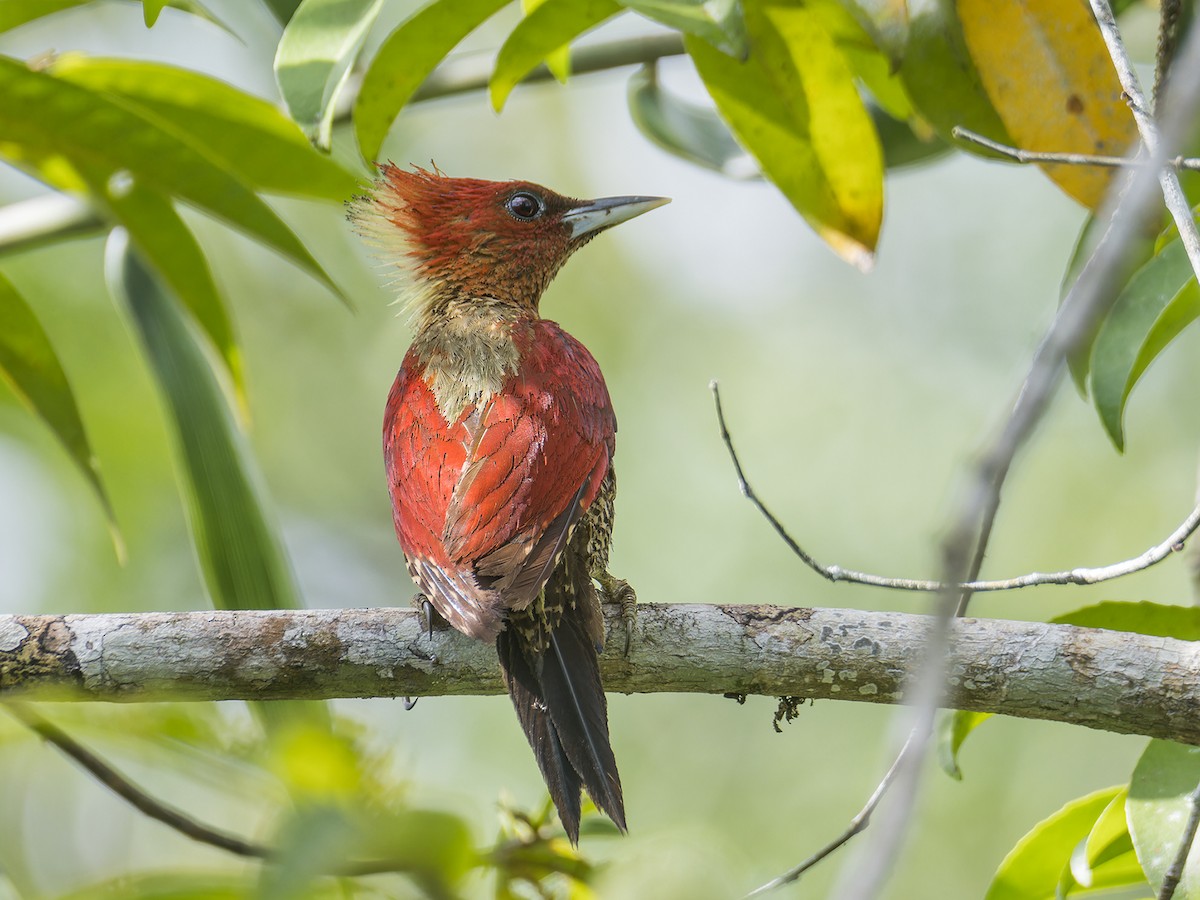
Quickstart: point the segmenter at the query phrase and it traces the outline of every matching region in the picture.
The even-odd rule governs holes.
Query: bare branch
[[[283,610],[0,617],[0,699],[141,701],[160,700],[298,699],[498,694],[504,692],[492,647],[449,630],[427,635],[415,610],[380,608],[288,611]],[[928,616],[848,610],[700,604],[641,604],[628,658],[614,639],[601,662],[608,690],[626,693],[685,692],[787,696],[880,703],[912,703],[913,681],[934,620]],[[1046,623],[966,619],[951,623],[945,684],[948,707],[1054,721],[1200,744],[1200,643]],[[622,634],[619,610],[611,610],[610,634]]]
[[[63,194],[53,193],[0,208],[0,254],[29,249],[69,237],[93,234],[107,227],[106,220],[84,200]],[[675,31],[637,37],[595,42],[572,48],[571,66],[573,75],[590,74],[626,66],[641,64],[684,53],[682,37]],[[417,91],[410,103],[419,103],[486,89],[495,61],[495,53],[457,55],[443,62]],[[349,120],[361,81],[361,75],[350,82],[340,96],[334,123],[341,124]],[[542,65],[531,72],[521,83],[545,82],[552,77],[548,69]]]
[[[914,738],[911,734],[902,750],[863,807],[851,820],[846,830],[831,842],[797,866],[751,892],[746,899],[759,896],[797,880],[808,870],[840,848],[869,825],[871,814],[883,798],[899,770],[907,749]]]
[[[52,723],[38,715],[22,703],[6,702],[2,707],[32,731],[70,757],[108,789],[146,816],[157,821],[194,840],[243,857],[263,859],[271,854],[267,848],[207,827],[159,801],[140,789],[121,774]]]
[[[102,784],[142,814],[169,827],[188,838],[244,858],[269,861],[277,854],[275,849],[224,833],[196,821],[141,789],[119,772],[55,725],[37,714],[22,702],[4,701],[0,705],[24,725],[77,763]],[[327,874],[341,876],[356,876],[409,871],[413,863],[379,859],[341,862]]]
[[[1113,168],[1129,168],[1146,165],[1146,160],[1137,158],[1075,153],[1032,151],[1003,144],[960,126],[956,126],[951,130],[954,136],[1006,156],[1016,162],[1026,164],[1041,164],[1046,163]],[[1200,170],[1200,158],[1177,156],[1166,161],[1166,165],[1182,170]]]
[[[1200,821],[1200,783],[1188,796],[1190,812],[1175,856],[1164,877],[1157,900],[1171,900],[1182,878],[1183,872],[1192,848]]]
[[[741,492],[755,507],[798,558],[813,571],[832,582],[845,582],[903,591],[936,593],[947,591],[995,592],[1045,585],[1092,585],[1115,579],[1144,570],[1183,550],[1187,541],[1200,526],[1200,505],[1196,506],[1168,537],[1136,557],[1099,567],[1081,567],[1050,573],[1033,572],[1005,579],[947,584],[941,581],[890,577],[846,569],[838,565],[824,565],[806,552],[767,508],[747,480],[725,419],[717,381],[709,384],[713,393],[721,436],[735,468]]]

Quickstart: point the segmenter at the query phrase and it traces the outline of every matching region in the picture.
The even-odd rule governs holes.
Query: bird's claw
[[[597,578],[603,602],[619,606],[620,616],[624,636],[623,657],[629,656],[637,618],[637,600],[635,591],[627,581],[605,573]]]
[[[449,627],[447,622],[440,615],[424,593],[417,593],[412,599],[411,604],[418,612],[422,618],[422,627],[427,631],[427,635],[431,640],[435,629],[444,630]]]

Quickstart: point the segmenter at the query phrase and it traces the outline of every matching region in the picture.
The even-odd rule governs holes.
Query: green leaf
[[[263,4],[267,7],[281,24],[286,25],[300,4],[301,0],[263,0]]]
[[[1200,781],[1200,747],[1193,747],[1162,740],[1151,740],[1137,764],[1131,781],[1126,809],[1129,828],[1138,857],[1150,883],[1156,892],[1160,889],[1165,874],[1177,854],[1184,826],[1190,813],[1189,796]],[[1200,841],[1195,841],[1192,846],[1174,896],[1175,900],[1195,900],[1200,897]]]
[[[0,0],[0,33],[49,15],[89,4],[93,0]],[[172,7],[206,20],[228,31],[228,27],[197,0],[143,0],[143,16],[147,27],[152,27],[159,17],[163,8]]]
[[[570,48],[568,44],[564,44],[547,55],[545,62],[547,68],[559,83],[565,84],[569,79],[571,68]],[[527,16],[549,0],[521,0],[521,7],[523,15]]]
[[[111,234],[105,263],[113,295],[127,307],[172,423],[177,461],[177,476],[199,565],[214,606],[221,609],[296,609],[299,598],[286,553],[266,501],[262,481],[244,435],[240,433],[202,348],[166,287],[130,246],[126,233],[118,229]],[[254,705],[269,728],[278,730],[293,713],[328,724],[328,715],[322,703],[261,703]]]
[[[472,844],[470,830],[461,818],[441,811],[417,809],[373,810],[362,814],[360,821],[362,840],[360,852],[370,858],[386,859],[395,862],[398,868],[416,877],[435,896],[447,896],[447,887],[460,879],[479,861]]]
[[[961,126],[1006,144],[1012,144],[1008,133],[986,92],[965,43],[953,0],[910,0],[907,36],[900,62],[899,74],[916,109],[943,139],[973,153],[982,152],[977,145],[967,144],[952,136],[952,128]]]
[[[937,741],[937,757],[940,766],[948,775],[956,780],[962,780],[962,773],[958,763],[958,753],[967,736],[983,722],[992,717],[989,713],[954,710],[943,713],[939,719]]]
[[[898,66],[876,44],[876,39],[848,7],[838,0],[810,0],[805,5],[816,15],[843,55],[854,74],[870,91],[876,102],[886,113],[895,119],[905,121],[913,116],[913,108],[898,72]]]
[[[1124,448],[1123,416],[1129,395],[1137,381],[1160,351],[1188,324],[1200,315],[1200,292],[1182,244],[1177,241],[1169,244],[1134,273],[1121,292],[1095,340],[1091,357],[1091,383],[1094,404],[1106,430],[1118,451]]]
[[[909,7],[918,5],[917,0],[843,0],[845,5],[870,35],[870,43],[881,50],[891,60],[893,69],[898,69],[903,60],[909,27]]]
[[[765,173],[824,240],[844,258],[863,269],[870,268],[882,218],[883,164],[878,138],[858,92],[851,69],[814,12],[805,6],[752,5],[746,12],[752,50],[749,60],[739,63],[698,38],[686,37],[685,44],[720,112],[742,144],[755,156]]]
[[[69,893],[58,895],[56,900],[245,900],[251,885],[244,876],[203,873],[190,868],[179,871],[158,871],[146,873],[126,873],[107,881],[90,884]]]
[[[368,32],[382,5],[382,0],[304,0],[287,25],[280,40],[274,62],[275,75],[283,98],[292,116],[312,143],[327,152],[330,147],[335,104]]]
[[[1065,300],[1092,254],[1103,233],[1093,216],[1088,214],[1078,236],[1060,286],[1060,304]],[[1074,382],[1081,395],[1086,397],[1088,392],[1087,381],[1090,371],[1092,351],[1103,322],[1096,323],[1092,331],[1068,356],[1068,365]],[[1156,240],[1152,237],[1139,235],[1132,240],[1126,250],[1130,272],[1147,262],[1156,252]]]
[[[25,160],[52,164],[63,158],[79,168],[107,172],[141,182],[154,189],[191,202],[283,254],[336,292],[336,286],[288,226],[243,182],[194,145],[160,122],[98,91],[89,90],[43,72],[33,71],[15,60],[0,56],[0,93],[6,100],[0,107],[0,130],[7,144],[19,147]]]
[[[737,142],[727,127],[714,110],[687,101],[664,89],[657,78],[657,67],[652,63],[643,66],[630,77],[627,95],[631,119],[644,136],[668,152],[690,162],[734,178],[749,178],[758,176],[757,165]]]
[[[0,376],[11,386],[18,398],[46,423],[90,484],[101,504],[107,519],[118,557],[124,559],[124,545],[110,502],[101,479],[99,466],[89,443],[73,393],[57,355],[48,337],[31,309],[12,283],[0,273]]]
[[[1069,803],[1037,825],[1019,840],[1000,865],[986,894],[986,900],[1055,900],[1058,886],[1076,845],[1086,840],[1098,820],[1112,801],[1126,790],[1124,786],[1116,786],[1092,793]]]
[[[209,10],[198,0],[142,0],[144,21],[147,28],[151,28],[156,23],[164,8],[174,8],[205,20],[216,25],[232,35],[232,30]]]
[[[1128,791],[1123,789],[1109,804],[1097,819],[1086,840],[1077,845],[1068,868],[1062,874],[1058,890],[1060,896],[1079,896],[1095,892],[1109,891],[1117,887],[1142,886],[1149,887],[1135,853],[1126,820],[1126,803]]]
[[[272,193],[343,201],[359,187],[356,177],[324,155],[315,151],[295,124],[274,105],[213,78],[186,69],[138,60],[96,58],[68,53],[56,60],[50,70],[58,78],[113,98],[151,120],[154,126],[167,130],[199,148],[207,158],[256,189]]]
[[[96,193],[104,197],[113,217],[127,229],[140,250],[161,274],[170,287],[183,302],[225,362],[240,402],[244,402],[245,376],[241,352],[228,314],[203,251],[196,239],[168,198],[153,190],[137,184],[131,185],[128,190],[106,192],[103,184],[95,186]]]
[[[1200,608],[1141,602],[1109,601],[1079,609],[1051,619],[1052,623],[1120,631],[1192,641],[1200,640]]]
[[[722,52],[741,59],[749,52],[745,25],[740,0],[620,0],[621,5],[682,33],[692,35],[703,39]]]
[[[375,160],[393,120],[440,61],[462,40],[483,22],[508,4],[511,0],[436,0],[397,27],[382,44],[366,72],[354,107],[354,124],[360,152],[367,161]]]
[[[583,33],[622,11],[622,7],[613,0],[547,0],[529,15],[522,19],[506,39],[497,56],[494,70],[489,82],[489,90],[493,107],[497,112],[501,110],[512,90],[527,74],[556,50],[572,41]]]
[[[917,120],[902,121],[893,117],[879,107],[871,106],[869,110],[882,147],[885,168],[889,171],[932,161],[948,154],[953,148],[933,131],[924,126]]]

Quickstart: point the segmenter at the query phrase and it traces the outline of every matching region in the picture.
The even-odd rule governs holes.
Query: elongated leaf
[[[354,124],[360,152],[366,161],[374,161],[393,121],[434,68],[468,34],[510,2],[510,0],[435,0],[403,23],[384,40],[365,74],[354,108]]]
[[[860,23],[871,34],[871,43],[885,53],[892,62],[894,69],[898,69],[903,58],[909,27],[909,6],[917,4],[912,0],[845,0],[845,5]]]
[[[722,52],[738,58],[745,58],[749,50],[741,3],[737,0],[620,0],[622,5],[664,25],[703,39]]]
[[[113,294],[126,306],[153,373],[173,428],[178,462],[177,475],[201,572],[215,607],[223,609],[286,609],[298,606],[298,594],[283,545],[265,499],[265,490],[245,439],[237,427],[203,351],[166,287],[131,247],[126,233],[118,228],[111,234],[105,263]],[[279,730],[291,715],[303,715],[319,723],[329,721],[323,703],[255,704],[268,728]]]
[[[857,90],[851,70],[814,12],[806,7],[758,5],[746,9],[752,52],[746,63],[738,62],[695,37],[686,38],[686,47],[718,109],[742,144],[755,156],[763,170],[816,231],[842,257],[864,269],[870,267],[882,217],[883,165],[879,141]]]
[[[78,468],[87,479],[99,500],[107,518],[118,556],[124,558],[123,544],[110,502],[102,482],[98,463],[89,443],[73,393],[57,355],[48,337],[31,309],[12,283],[0,273],[0,374],[24,403],[47,424]]]
[[[1200,781],[1200,747],[1193,747],[1162,740],[1152,740],[1137,763],[1131,781],[1126,809],[1129,828],[1138,857],[1150,883],[1157,893],[1180,845],[1183,829],[1190,812],[1189,796]],[[1177,900],[1197,900],[1200,896],[1200,842],[1193,842],[1179,883],[1173,896]]]
[[[953,0],[909,0],[909,17],[906,41],[900,61],[899,74],[916,109],[943,139],[971,152],[980,153],[980,147],[959,141],[951,133],[954,126],[962,126],[1000,142],[1010,144],[1011,138],[988,96],[965,43]]]
[[[275,74],[282,95],[293,118],[317,147],[327,151],[330,147],[335,102],[344,85],[365,38],[382,5],[382,0],[304,0],[287,25],[279,43],[274,63]]]
[[[916,119],[902,120],[896,119],[880,108],[872,106],[869,110],[881,144],[885,168],[889,171],[926,163],[947,155],[953,149],[951,145],[940,138],[937,133]]]
[[[1118,451],[1124,448],[1123,418],[1129,394],[1150,363],[1180,331],[1200,314],[1200,292],[1185,252],[1180,242],[1172,242],[1135,272],[1117,299],[1094,342],[1090,364],[1093,401],[1102,423]]]
[[[1092,254],[1101,236],[1101,231],[1092,216],[1087,216],[1079,234],[1060,287],[1060,303],[1065,300]],[[1091,355],[1097,338],[1103,325],[1103,321],[1096,323],[1093,330],[1068,357],[1068,364],[1073,379],[1079,392],[1086,397],[1088,392],[1088,379],[1091,369]],[[1132,272],[1150,260],[1156,251],[1156,240],[1150,235],[1139,235],[1131,240],[1125,250],[1128,256],[1128,271]]]
[[[1063,872],[1058,889],[1058,896],[1082,896],[1095,892],[1109,891],[1116,887],[1143,886],[1148,890],[1149,886],[1135,854],[1126,819],[1127,790],[1122,790],[1109,804],[1097,819],[1085,841],[1077,845],[1072,855],[1069,868]]]
[[[560,47],[568,44],[580,35],[622,11],[622,7],[613,0],[547,0],[517,25],[507,38],[499,51],[489,85],[491,100],[494,109],[500,112],[514,87],[534,68]]]
[[[90,90],[43,72],[33,71],[15,60],[0,56],[0,121],[6,144],[18,146],[28,158],[55,159],[63,157],[85,168],[131,177],[158,191],[189,201],[283,254],[338,293],[336,286],[287,225],[246,184],[163,123],[100,92]]]
[[[127,190],[109,191],[102,185],[95,185],[96,194],[103,196],[114,218],[127,229],[140,250],[162,275],[170,287],[186,306],[225,362],[239,398],[244,400],[244,373],[241,353],[232,325],[202,249],[168,198],[139,184],[132,184]]]
[[[51,14],[82,6],[94,0],[0,0],[0,33]],[[147,27],[152,27],[156,22],[164,7],[172,7],[204,19],[229,31],[228,27],[216,17],[198,0],[143,0],[143,15]]]
[[[174,8],[205,20],[232,34],[232,30],[209,10],[198,0],[142,0],[144,21],[148,29],[154,26],[165,8]]]
[[[655,64],[649,64],[640,68],[630,79],[628,87],[628,101],[631,118],[643,135],[668,152],[696,164],[734,178],[748,178],[760,176],[756,163],[737,142],[727,127],[714,110],[689,102],[664,89],[658,79]]]
[[[940,766],[948,775],[956,780],[962,780],[962,773],[958,763],[958,753],[967,736],[979,725],[993,716],[988,713],[955,710],[946,712],[940,717],[937,738],[937,757]]]
[[[985,896],[987,900],[1053,900],[1064,871],[1068,869],[1071,856],[1077,845],[1088,837],[1099,818],[1112,801],[1126,789],[1123,785],[1098,791],[1073,801],[1039,823],[1019,840],[1000,865]]]
[[[262,0],[264,6],[266,6],[280,23],[286,25],[300,4],[300,0]]]
[[[571,68],[570,50],[569,45],[564,44],[546,56],[545,63],[550,72],[560,83],[565,84],[569,79]],[[549,0],[521,0],[522,13],[527,16]]]
[[[1000,4],[990,0],[956,0],[966,44],[988,94],[1012,138],[1024,149],[1123,155],[1137,136],[1131,112],[1120,99],[1120,84],[1089,7],[1074,0],[1014,0]],[[1114,172],[1094,167],[1047,165],[1041,168],[1063,191],[1093,211],[1101,204]]]
[[[1141,602],[1109,601],[1082,608],[1051,619],[1053,623],[1128,632],[1193,641],[1200,641],[1200,608]]]
[[[904,122],[913,116],[913,107],[899,74],[897,64],[876,44],[876,40],[850,8],[840,0],[810,0],[804,5],[813,11],[846,60],[853,73],[869,90],[876,103],[893,118]]]
[[[274,105],[237,89],[223,82],[186,69],[144,61],[88,57],[80,54],[66,54],[56,60],[50,70],[55,76],[135,106],[140,115],[152,117],[157,127],[166,128],[200,148],[204,154],[254,188],[272,193],[343,201],[357,189],[357,178],[323,154],[315,152],[296,125]]]

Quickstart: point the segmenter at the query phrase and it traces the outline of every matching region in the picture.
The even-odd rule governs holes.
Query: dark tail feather
[[[504,679],[522,727],[533,750],[535,757],[565,830],[573,844],[577,844],[581,810],[580,794],[582,782],[567,758],[542,698],[542,691],[531,666],[531,661],[522,650],[518,636],[510,629],[498,634],[496,644]]]
[[[505,631],[497,637],[497,647],[510,695],[571,842],[577,842],[580,811],[579,787],[584,786],[599,809],[606,813],[623,832],[626,828],[621,784],[609,737],[606,701],[600,679],[597,652],[575,610],[568,610],[557,630],[550,637],[550,647],[533,660],[515,632]]]

